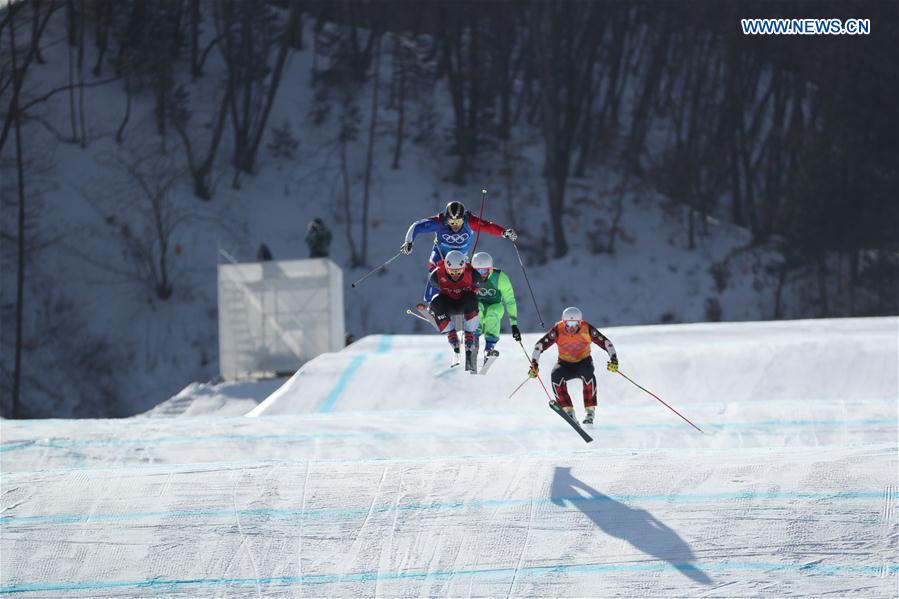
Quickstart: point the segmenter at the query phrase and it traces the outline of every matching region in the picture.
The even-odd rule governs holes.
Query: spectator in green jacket
[[[310,258],[314,258],[327,257],[329,254],[329,250],[332,234],[325,226],[321,218],[315,218],[309,223],[307,233],[305,239],[310,251]]]
[[[492,257],[487,252],[478,252],[472,258],[471,265],[485,279],[478,290],[478,298],[480,322],[477,335],[483,334],[485,339],[485,359],[492,356],[498,356],[499,352],[494,348],[499,339],[502,316],[507,308],[513,337],[517,341],[521,341],[521,335],[517,323],[517,305],[513,287],[507,274],[493,267]]]

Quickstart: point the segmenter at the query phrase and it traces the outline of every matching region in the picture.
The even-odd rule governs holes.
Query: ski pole
[[[662,403],[664,405],[701,433],[705,434],[704,431],[697,426],[660,398],[634,381],[629,377],[619,370],[618,373],[631,383]]]
[[[552,403],[553,397],[549,393],[538,372],[536,377],[540,383],[546,394],[548,398]],[[531,359],[528,355],[526,350],[523,345],[523,343],[519,340],[518,342],[529,364],[531,364]]]
[[[539,308],[536,301],[533,290],[530,283],[527,275],[526,270],[516,243],[513,240],[512,244],[515,249],[518,259],[520,264],[532,298],[537,314],[539,320],[542,328],[545,328],[545,325],[539,312]]]
[[[480,212],[479,217],[479,221],[482,221],[483,217],[485,203],[487,195],[487,190],[482,188],[482,198]],[[476,235],[476,239],[472,248],[471,255],[474,254],[478,243],[480,232],[480,225]]]
[[[418,314],[417,314],[410,309],[408,309],[404,312],[408,315],[412,316],[430,324],[432,323],[426,318]]]
[[[402,250],[379,266],[373,269],[356,281],[351,284],[351,287],[355,288],[357,285],[376,272],[384,268],[393,261],[397,258],[402,255]]]
[[[526,383],[530,380],[530,377],[527,377],[521,384],[517,386],[513,392],[509,395],[509,399],[511,399],[513,395],[519,391],[524,385]]]

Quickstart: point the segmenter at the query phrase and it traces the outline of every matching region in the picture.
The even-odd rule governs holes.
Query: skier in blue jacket
[[[435,233],[434,245],[428,261],[428,274],[432,272],[449,251],[457,250],[466,255],[474,240],[474,233],[478,231],[508,239],[514,242],[518,236],[512,228],[505,228],[491,221],[483,220],[466,210],[462,202],[452,201],[446,207],[444,212],[414,222],[409,228],[400,251],[406,255],[411,255],[414,239],[419,235],[425,233]],[[437,291],[428,281],[425,291],[424,298],[425,305],[430,302]]]

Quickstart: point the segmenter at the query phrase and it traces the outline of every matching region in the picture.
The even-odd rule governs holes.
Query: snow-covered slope
[[[192,383],[172,398],[161,403],[142,415],[149,417],[201,416],[206,417],[239,416],[246,414],[285,382],[285,378],[275,378],[271,379],[223,382],[215,383]]]
[[[53,597],[154,596],[780,596],[819,595],[895,597],[899,572],[899,480],[897,476],[898,318],[606,329],[621,355],[622,370],[675,406],[707,432],[702,436],[662,406],[612,373],[598,373],[601,402],[595,442],[587,446],[549,409],[538,383],[530,382],[510,401],[506,396],[525,376],[520,348],[504,338],[501,359],[485,378],[455,372],[435,378],[447,355],[440,337],[376,336],[311,362],[259,407],[257,418],[137,418],[113,421],[4,421],[2,446],[2,579],[0,594]],[[542,363],[548,372],[553,350]]]
[[[165,215],[173,223],[166,259],[173,295],[163,302],[146,288],[148,265],[133,262],[135,239],[156,248],[146,200],[130,172],[136,168],[148,181],[167,180],[186,165],[181,143],[171,130],[163,142],[157,129],[152,92],[136,93],[122,144],[113,139],[128,104],[120,82],[84,89],[86,146],[62,142],[35,119],[25,123],[25,153],[29,161],[30,243],[47,242],[28,274],[24,404],[32,416],[130,415],[151,409],[189,384],[217,377],[216,266],[220,247],[242,261],[254,261],[259,244],[265,242],[278,260],[308,257],[304,238],[308,221],[320,216],[334,233],[330,256],[344,269],[347,332],[357,337],[379,332],[424,333],[421,323],[404,315],[405,308],[419,300],[424,287],[429,239],[419,237],[413,253],[353,290],[350,283],[397,252],[411,221],[437,213],[451,200],[462,200],[474,212],[480,209],[480,188],[490,190],[483,216],[520,231],[518,242],[542,318],[552,320],[563,306],[577,303],[597,325],[773,318],[776,281],[765,268],[781,259],[774,251],[750,247],[747,231],[712,219],[692,250],[687,249],[686,213],[650,189],[626,193],[613,254],[601,253],[609,244],[621,173],[601,164],[592,165],[585,177],[570,180],[564,226],[571,251],[566,257],[552,260],[540,133],[522,123],[503,152],[483,150],[465,186],[446,181],[458,158],[448,155],[447,133],[454,127],[450,97],[442,81],[409,100],[406,142],[398,170],[392,168],[397,116],[383,92],[374,151],[369,222],[361,223],[366,136],[348,144],[346,182],[340,163],[341,90],[310,84],[314,60],[311,47],[290,55],[262,145],[255,176],[243,175],[239,190],[231,187],[233,136],[229,127],[214,166],[215,196],[209,203],[195,198],[188,178],[178,179],[165,197]],[[212,51],[203,79],[190,86],[193,135],[205,149],[223,75],[220,56]],[[542,328],[512,245],[504,240],[482,235],[477,249],[491,252],[517,288],[521,330],[535,332]],[[69,82],[68,46],[62,43],[46,47],[46,64],[33,67],[28,93],[37,96]],[[69,96],[60,93],[41,106],[41,118],[60,131],[69,127]],[[300,143],[292,158],[269,150],[273,128],[287,127]],[[362,85],[347,108],[367,127],[370,118],[372,85]],[[363,224],[369,229],[366,266],[353,267],[350,237],[360,253]],[[15,263],[7,262],[0,298],[13,305]],[[784,316],[805,313],[788,284],[782,295]],[[49,25],[48,40],[65,38],[64,10]],[[378,77],[386,87],[392,69],[386,56]],[[63,400],[45,389],[78,388]],[[93,45],[87,44],[86,63],[94,64]],[[408,126],[426,114],[429,126]]]
[[[897,342],[895,319],[818,320],[621,327],[602,329],[616,346],[622,371],[651,389],[678,402],[690,402],[705,406],[749,405],[757,401],[791,401],[801,397],[819,401],[844,400],[850,396],[887,397],[896,390],[896,350],[886,351]],[[375,409],[384,410],[482,407],[525,403],[529,400],[517,396],[512,403],[505,398],[527,375],[529,353],[540,335],[524,335],[524,350],[507,335],[497,346],[503,356],[485,377],[446,372],[450,354],[449,346],[440,336],[372,335],[337,353],[324,355],[306,364],[285,385],[266,399],[251,415],[271,415]],[[644,404],[645,395],[623,379],[604,371],[605,353],[597,349],[597,379],[602,412],[618,410],[611,419],[618,421],[635,407]],[[541,360],[545,380],[558,353],[553,346]],[[543,396],[538,383],[529,386],[522,395]],[[697,416],[714,422],[714,412]],[[373,387],[372,381],[391,381],[388,385]]]

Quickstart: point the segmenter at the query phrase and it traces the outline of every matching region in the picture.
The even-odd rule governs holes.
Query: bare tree
[[[25,181],[23,165],[24,160],[21,139],[21,115],[19,109],[19,101],[26,65],[19,71],[17,55],[15,14],[21,7],[10,7],[9,33],[13,83],[11,106],[14,121],[18,199],[18,237],[16,297],[16,312],[15,316],[16,328],[14,379],[12,397],[11,418],[20,418],[20,401],[22,362],[23,316],[24,308],[25,264]]]
[[[235,167],[234,188],[239,187],[239,172],[253,173],[259,148],[274,101],[277,94],[290,49],[296,23],[299,18],[299,5],[294,2],[290,6],[287,20],[276,37],[273,33],[277,28],[274,17],[255,4],[241,3],[236,4],[236,18],[229,19],[223,24],[224,46],[223,53],[229,73],[229,77],[234,83],[235,88],[230,111],[235,139],[233,163]],[[271,48],[277,48],[274,67],[268,66]],[[229,2],[226,7],[226,11],[234,11],[235,7]]]
[[[109,34],[115,14],[114,2],[111,0],[102,0],[94,6],[96,6],[97,14],[95,15],[96,21],[96,33],[97,59],[93,71],[94,76],[100,76],[103,63],[108,47]]]
[[[350,265],[357,266],[363,264],[361,257],[357,250],[353,227],[352,192],[351,174],[347,154],[348,146],[357,139],[359,128],[359,113],[352,94],[348,91],[343,94],[340,118],[338,138],[337,142],[340,162],[339,174],[341,189],[339,204],[342,210],[342,215],[347,242],[350,248]]]
[[[191,176],[193,181],[194,194],[199,198],[207,201],[211,199],[213,194],[212,171],[216,156],[223,137],[225,122],[233,93],[233,88],[229,79],[225,84],[221,99],[212,126],[213,131],[205,154],[200,154],[191,140],[191,134],[188,130],[188,124],[190,113],[185,109],[176,109],[173,120],[173,124],[183,143]],[[184,102],[188,101],[185,96]]]
[[[578,129],[586,111],[588,93],[592,87],[592,80],[599,40],[595,33],[600,27],[598,8],[594,4],[551,1],[531,4],[531,29],[534,57],[540,81],[540,92],[545,153],[544,177],[546,182],[555,258],[567,255],[568,247],[562,221],[565,210],[565,192]]]
[[[362,225],[360,265],[365,265],[367,261],[369,219],[370,191],[373,166],[374,150],[378,115],[379,83],[380,79],[379,72],[381,52],[380,41],[375,45],[374,56],[373,88],[369,131],[364,179],[361,226]]]
[[[137,282],[160,300],[169,300],[174,290],[175,271],[170,264],[173,254],[173,237],[179,229],[189,223],[193,217],[193,211],[180,206],[173,193],[174,186],[183,180],[185,172],[174,165],[172,160],[161,152],[157,144],[146,148],[133,148],[105,157],[104,161],[112,171],[120,174],[121,178],[114,182],[104,182],[101,191],[84,192],[85,199],[99,212],[103,226],[113,228],[122,245],[125,264],[120,265],[106,257],[98,257],[81,254],[83,259],[108,272],[118,275],[122,280]],[[97,235],[108,235],[108,231],[98,231]]]
[[[396,107],[397,113],[397,121],[396,136],[392,163],[391,168],[398,169],[400,165],[405,119],[406,90],[407,54],[402,36],[398,34],[394,34],[394,50],[392,59],[394,80],[396,80],[396,88],[398,86]]]
[[[12,84],[14,91],[17,84],[20,91],[31,63],[39,53],[41,39],[49,21],[56,8],[55,3],[51,0],[44,13],[42,18],[38,17],[37,12],[32,17],[32,36],[29,42],[29,48],[25,55],[18,60],[12,61],[8,76],[0,80],[0,92]],[[9,132],[14,120],[21,117],[22,106],[17,110],[13,110],[13,101],[21,105],[21,96],[14,93],[11,97],[8,108],[3,120],[3,127],[0,133],[0,152],[4,148]],[[0,34],[8,27],[12,37],[15,24],[14,18],[26,3],[20,3],[9,6],[0,25]],[[34,7],[35,12],[40,7]],[[35,20],[40,20],[36,26]],[[14,56],[10,52],[10,57]]]
[[[470,168],[471,158],[476,148],[476,134],[479,116],[480,101],[478,83],[480,65],[478,61],[479,43],[478,27],[479,15],[474,7],[468,7],[472,11],[467,14],[462,4],[447,4],[439,6],[439,35],[441,52],[440,71],[446,74],[453,107],[454,123],[454,151],[459,156],[453,179],[456,183],[463,184]]]
[[[45,23],[42,18],[42,13],[41,8],[42,0],[34,0],[31,2],[32,8],[32,28],[31,37],[32,49],[35,61],[39,64],[45,63],[39,44],[42,30]]]

